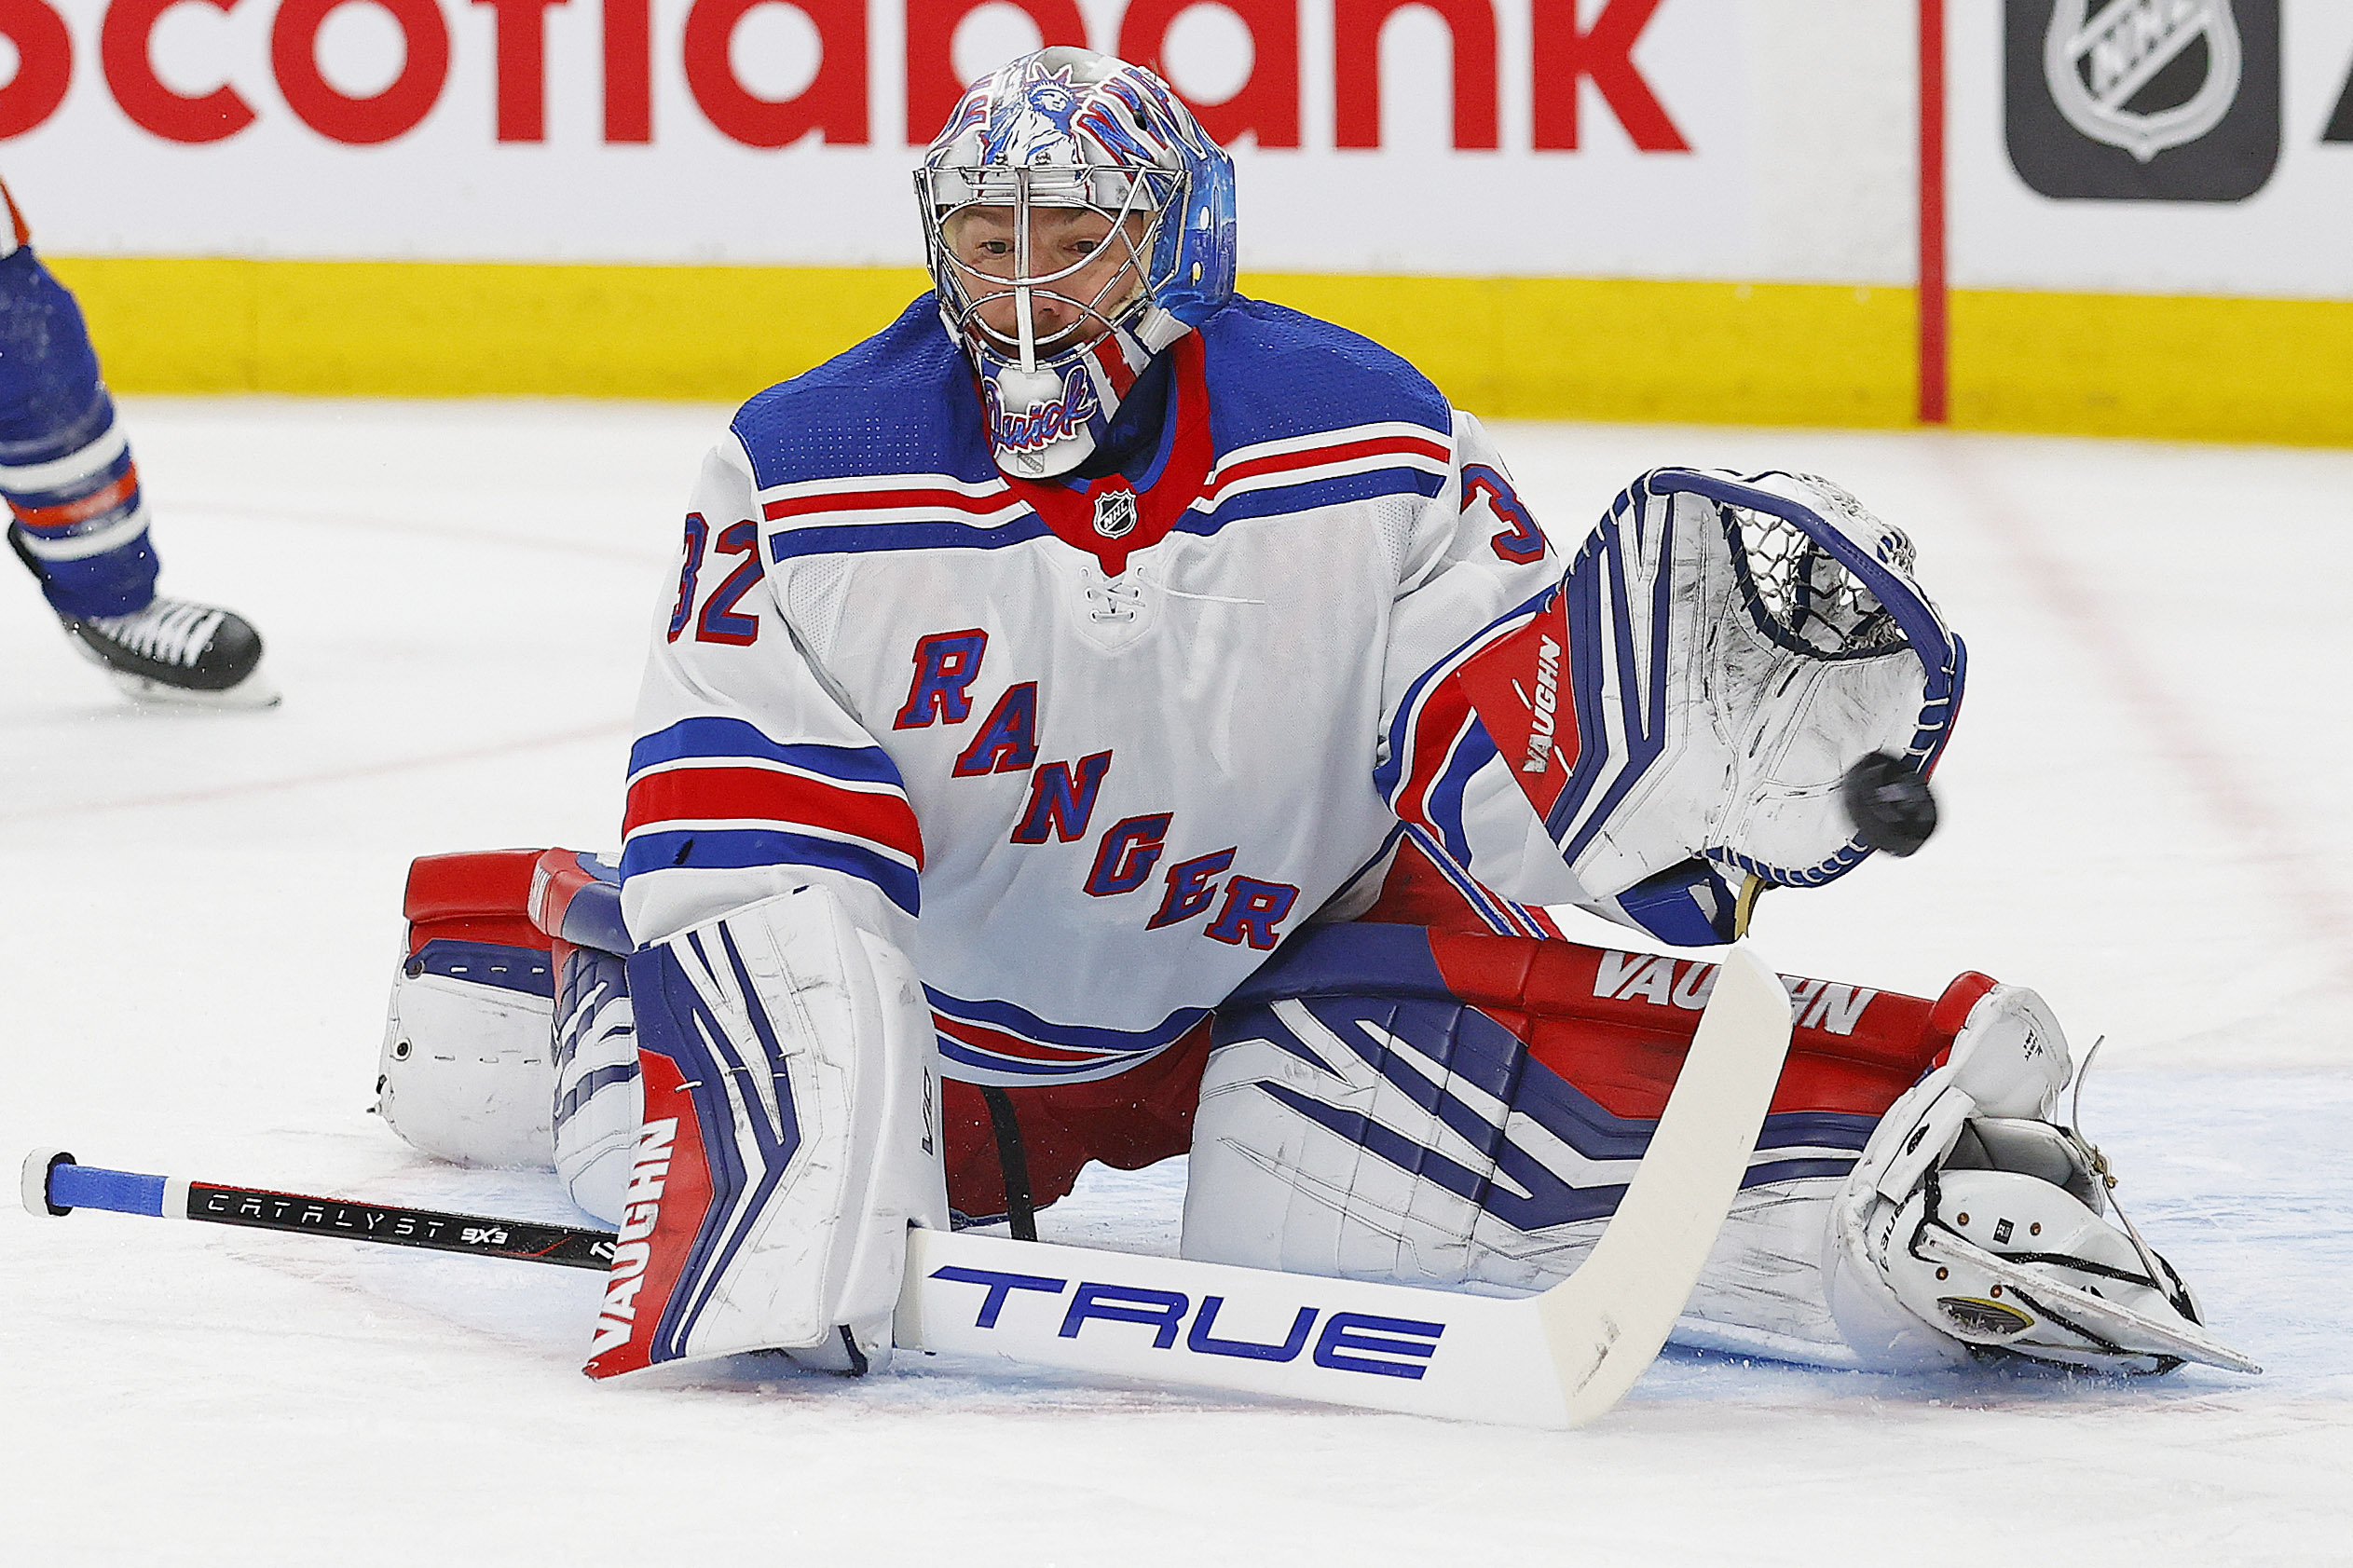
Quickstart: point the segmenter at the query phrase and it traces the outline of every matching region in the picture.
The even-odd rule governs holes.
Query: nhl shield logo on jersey
[[[1093,527],[1097,533],[1107,539],[1121,539],[1135,529],[1138,519],[1137,498],[1132,490],[1122,486],[1104,490],[1094,498]]]
[[[2240,39],[2230,0],[2128,0],[2104,6],[2096,19],[2087,18],[2091,0],[2058,0],[2045,34],[2044,69],[2053,100],[2069,123],[2092,139],[2125,149],[2144,164],[2162,150],[2199,140],[2220,123],[2238,94],[2243,74]],[[2168,103],[2160,88],[2157,105],[2134,106],[2178,64],[2196,66],[2196,87],[2186,98]],[[2203,61],[2185,60],[2202,43]]]

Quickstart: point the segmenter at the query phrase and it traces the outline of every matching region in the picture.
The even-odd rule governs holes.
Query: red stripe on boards
[[[1918,418],[1924,424],[1948,424],[1949,398],[1949,311],[1947,245],[1945,26],[1945,0],[1921,0],[1919,25],[1919,158]]]

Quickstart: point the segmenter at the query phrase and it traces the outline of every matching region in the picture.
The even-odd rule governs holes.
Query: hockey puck
[[[1881,751],[1865,757],[1849,770],[1843,780],[1842,796],[1859,839],[1868,847],[1900,857],[1915,852],[1935,833],[1938,818],[1936,805],[1928,784],[1904,759]]]

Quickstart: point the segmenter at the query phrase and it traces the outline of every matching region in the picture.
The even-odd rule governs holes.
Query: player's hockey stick
[[[22,1167],[21,1193],[26,1209],[35,1214],[61,1215],[86,1208],[294,1233],[596,1270],[609,1269],[616,1236],[610,1232],[216,1184],[80,1166],[69,1152],[41,1148],[29,1153]]]
[[[1739,1187],[1788,1047],[1792,1016],[1782,982],[1742,945],[1728,954],[1669,1102],[1635,1177],[1594,1251],[1569,1279],[1537,1296],[1512,1300],[914,1229],[893,1339],[901,1349],[967,1354],[1087,1373],[1463,1419],[1557,1428],[1583,1425],[1611,1409],[1655,1357],[1685,1304]],[[613,1234],[105,1172],[40,1150],[26,1162],[23,1198],[35,1214],[103,1207],[544,1261],[575,1262],[559,1252],[611,1245]]]

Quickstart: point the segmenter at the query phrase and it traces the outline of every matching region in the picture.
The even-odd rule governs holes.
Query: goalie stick
[[[1790,1041],[1791,1008],[1780,979],[1742,944],[1729,952],[1648,1152],[1600,1241],[1575,1275],[1539,1295],[1511,1300],[919,1229],[911,1230],[893,1339],[900,1349],[959,1354],[1088,1374],[1491,1423],[1557,1428],[1582,1425],[1611,1409],[1655,1357],[1688,1300],[1745,1171]],[[250,1225],[581,1266],[613,1234],[225,1187],[84,1167],[48,1150],[27,1158],[22,1193],[29,1210],[55,1214],[81,1206]],[[504,1229],[504,1240],[467,1232]]]
[[[32,1214],[60,1216],[84,1208],[303,1234],[595,1270],[609,1269],[616,1237],[612,1232],[202,1182],[82,1166],[67,1152],[38,1148],[26,1156],[21,1174],[23,1205]]]

